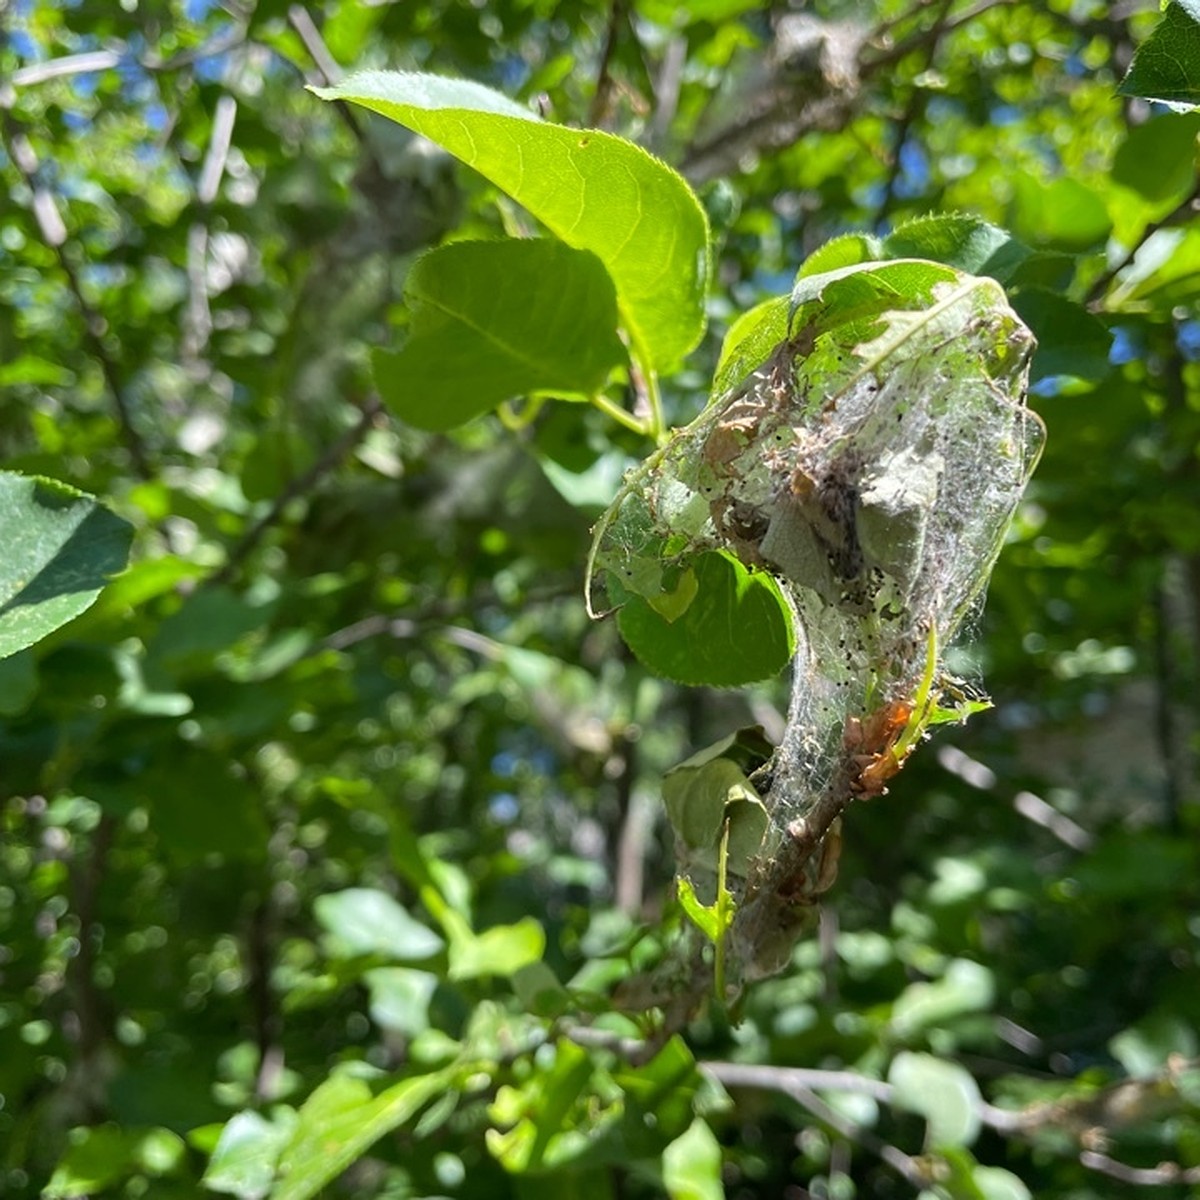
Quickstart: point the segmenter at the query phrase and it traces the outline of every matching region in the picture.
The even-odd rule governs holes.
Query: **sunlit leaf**
[[[1118,89],[1121,94],[1144,97],[1190,108],[1200,105],[1200,20],[1184,3],[1174,2],[1168,5],[1162,19],[1146,40],[1136,49],[1130,68]]]
[[[980,1110],[982,1102],[978,1086],[970,1073],[960,1064],[926,1054],[905,1051],[896,1056],[889,1069],[888,1080],[894,1089],[893,1102],[896,1106],[925,1116],[927,1124],[926,1145],[932,1149],[947,1146],[968,1146],[973,1143],[981,1127]]]
[[[624,321],[655,367],[668,370],[697,344],[705,325],[704,300],[708,276],[708,222],[695,195],[678,174],[634,144],[605,132],[576,130],[544,122],[504,96],[478,84],[431,75],[362,70],[331,89],[313,89],[323,98],[349,100],[397,121],[444,147],[504,190],[569,245],[597,254],[613,278]]]
[[[444,944],[440,935],[411,917],[401,905],[385,892],[366,888],[352,888],[318,897],[314,904],[314,915],[328,933],[331,953],[347,956],[378,954],[404,961],[421,961],[439,952]]]
[[[404,1079],[375,1094],[367,1082],[346,1073],[335,1073],[312,1094],[299,1111],[297,1124],[279,1158],[280,1180],[270,1193],[271,1200],[310,1200],[381,1137],[414,1117],[426,1104],[444,1090],[454,1075],[453,1068]]]
[[[670,1200],[721,1200],[726,1195],[721,1175],[722,1161],[721,1147],[707,1124],[698,1118],[681,1136],[669,1144],[663,1152],[663,1182]]]

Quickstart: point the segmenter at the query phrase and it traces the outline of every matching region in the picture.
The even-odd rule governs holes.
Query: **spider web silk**
[[[1032,337],[992,280],[957,275],[932,287],[922,307],[885,309],[862,319],[823,329],[819,305],[800,310],[798,326],[772,356],[631,476],[600,531],[597,562],[626,587],[645,593],[660,585],[663,573],[706,550],[722,550],[776,578],[793,610],[798,646],[786,730],[773,762],[773,777],[765,801],[776,838],[808,813],[845,759],[849,724],[915,695],[927,673],[931,644],[940,657],[979,610],[986,584],[1043,439],[1041,421],[1024,405]]]

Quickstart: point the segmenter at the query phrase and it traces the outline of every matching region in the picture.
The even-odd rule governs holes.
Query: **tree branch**
[[[618,44],[620,28],[625,19],[625,0],[612,0],[594,93],[587,113],[587,126],[599,129],[611,114],[614,83],[611,73],[611,64]]]
[[[84,293],[78,273],[67,251],[68,232],[54,196],[39,178],[38,158],[24,130],[10,110],[15,96],[10,88],[0,88],[0,116],[2,120],[4,141],[10,157],[32,194],[32,210],[43,241],[53,252],[83,320],[85,341],[99,364],[112,401],[123,441],[137,473],[145,479],[153,476],[141,437],[137,431],[121,385],[118,367],[105,342],[108,326],[104,318],[91,304]]]
[[[354,449],[383,412],[382,402],[377,395],[372,395],[364,402],[358,421],[330,446],[306,472],[292,480],[284,490],[276,497],[268,511],[256,522],[231,552],[225,564],[207,580],[208,585],[217,585],[229,582],[242,564],[270,529],[280,521],[285,510],[290,503],[309,492]]]
[[[1200,175],[1195,186],[1186,198],[1170,212],[1158,220],[1148,224],[1141,237],[1122,257],[1103,272],[1092,284],[1084,298],[1085,305],[1093,311],[1101,310],[1104,306],[1099,302],[1117,275],[1131,264],[1138,253],[1154,234],[1167,227],[1181,223],[1200,212]]]
[[[1137,1186],[1164,1186],[1184,1184],[1200,1184],[1200,1166],[1185,1168],[1173,1162],[1163,1162],[1152,1168],[1137,1168],[1095,1151],[1085,1150],[1079,1156],[1080,1165],[1121,1182]]]

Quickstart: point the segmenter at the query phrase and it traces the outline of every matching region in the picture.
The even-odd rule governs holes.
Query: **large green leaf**
[[[28,647],[87,609],[94,601],[108,578],[126,567],[133,527],[101,506],[93,497],[57,481],[0,471],[0,543],[4,555],[0,571],[0,659]]]
[[[1107,207],[1099,195],[1073,177],[1065,176],[1046,182],[1020,171],[1014,176],[1011,220],[1014,231],[1027,242],[1077,252],[1091,249],[1101,244],[1110,232],[1112,224]]]
[[[547,123],[501,94],[475,83],[423,74],[363,70],[329,89],[313,89],[321,98],[350,101],[384,115],[434,141],[496,184],[569,245],[594,252],[604,263],[615,283],[622,315],[636,344],[657,369],[671,369],[698,343],[705,325],[704,299],[708,280],[708,225],[702,206],[681,176],[635,144],[604,132],[575,130]]]
[[[1171,3],[1153,32],[1135,52],[1130,68],[1118,89],[1121,94],[1138,96],[1187,107],[1200,106],[1200,23],[1183,3]]]
[[[775,676],[786,666],[794,650],[794,631],[778,586],[764,573],[752,573],[727,554],[714,552],[699,555],[693,567],[698,590],[685,611],[671,621],[642,596],[633,594],[619,611],[618,623],[621,634],[640,661],[652,671],[676,682],[696,686],[734,687]]]
[[[434,250],[418,260],[406,279],[405,294],[412,314],[410,338],[397,354],[377,350],[373,362],[380,393],[398,415],[419,428],[440,431],[459,425],[513,397],[538,392],[585,399],[602,389],[611,369],[627,358],[617,332],[617,301],[612,281],[598,257],[553,239],[514,239],[507,241],[463,241]]]
[[[378,1139],[405,1122],[448,1086],[456,1070],[452,1068],[403,1080],[375,1095],[367,1082],[344,1073],[334,1074],[311,1095],[299,1112],[299,1121],[279,1160],[280,1181],[271,1192],[271,1200],[309,1200],[365,1152]]]

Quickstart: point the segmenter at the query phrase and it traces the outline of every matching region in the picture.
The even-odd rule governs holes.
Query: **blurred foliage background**
[[[383,1139],[351,1151],[328,1195],[396,1197],[891,1196],[1185,1197],[1200,1187],[1200,888],[1196,681],[1200,676],[1200,228],[1195,151],[1200,118],[1116,94],[1133,50],[1159,19],[1155,3],[815,0],[814,4],[566,0],[281,3],[277,0],[1,0],[0,450],[5,468],[48,475],[96,493],[137,527],[134,564],[81,620],[0,665],[0,1193],[21,1196],[266,1196],[283,1145],[295,1180],[331,1115],[302,1104],[321,1085],[357,1128],[368,1099],[393,1080],[442,1080]],[[840,880],[788,973],[755,989],[740,1026],[703,1016],[648,1064],[621,1053],[640,1030],[609,998],[677,923],[658,790],[664,770],[741,723],[780,730],[788,681],[743,693],[683,691],[649,677],[581,604],[588,527],[649,444],[585,405],[553,405],[517,433],[490,416],[442,436],[389,421],[373,392],[368,353],[404,336],[400,288],[416,254],[446,239],[519,228],[524,218],[473,174],[396,127],[315,99],[302,85],[330,82],[352,64],[435,71],[483,81],[561,121],[621,132],[675,163],[700,191],[719,242],[709,335],[664,396],[673,424],[701,410],[723,331],[741,310],[787,288],[802,258],[832,236],[953,210],[988,218],[1043,253],[1012,301],[1040,338],[1033,388],[1049,441],[961,667],[986,682],[997,709],[935,736],[884,797],[850,812]],[[450,969],[434,921],[440,904],[493,940]],[[919,1089],[948,1102],[898,1103],[897,1060],[924,1069]],[[464,1045],[476,1071],[433,1076]]]

